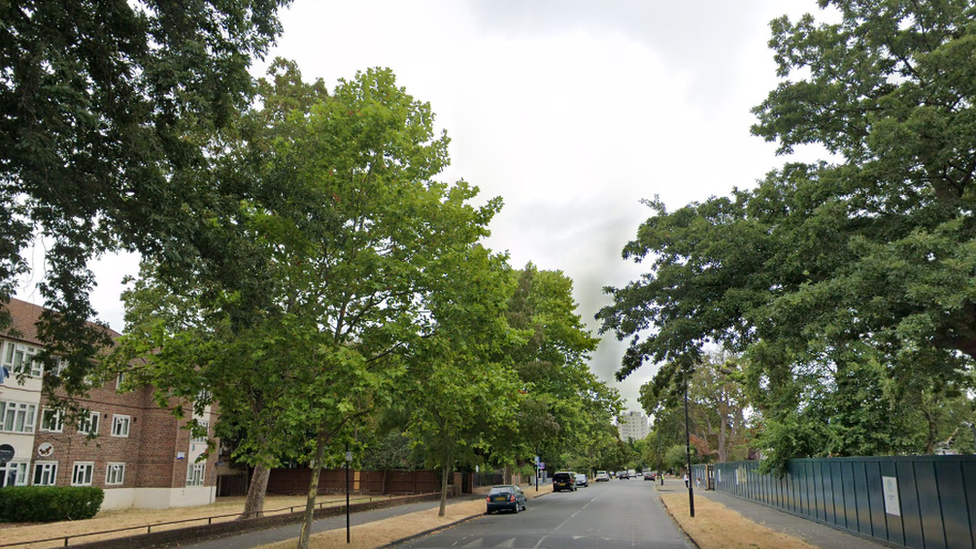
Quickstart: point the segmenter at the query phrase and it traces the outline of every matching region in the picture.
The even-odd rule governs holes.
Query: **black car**
[[[526,505],[527,499],[524,493],[518,486],[510,485],[497,486],[492,487],[487,496],[487,507],[486,514],[491,514],[496,511],[505,510],[510,510],[516,513],[526,510]]]
[[[570,472],[558,472],[553,475],[553,491],[557,492],[565,490],[573,491],[577,491],[575,474]]]

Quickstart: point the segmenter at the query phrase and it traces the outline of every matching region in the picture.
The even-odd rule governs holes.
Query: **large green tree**
[[[5,68],[0,93],[0,306],[9,300],[19,276],[31,268],[22,254],[37,238],[43,240],[46,266],[33,274],[48,309],[42,316],[38,334],[45,343],[44,359],[67,358],[69,365],[59,378],[51,377],[45,387],[82,391],[91,358],[110,341],[105,331],[86,322],[97,317],[87,297],[95,282],[88,263],[109,251],[132,250],[169,267],[167,274],[178,276],[185,272],[233,281],[225,265],[236,250],[213,230],[214,220],[235,209],[240,197],[236,188],[224,188],[206,174],[211,156],[206,153],[214,129],[225,127],[248,102],[252,79],[247,71],[253,57],[263,55],[280,29],[275,13],[287,0],[164,2],[23,0],[0,4],[0,63]],[[0,308],[0,327],[10,321],[5,309]]]
[[[659,200],[648,202],[655,211],[624,250],[625,258],[652,259],[652,272],[625,287],[608,289],[615,301],[599,313],[603,328],[631,341],[617,377],[624,378],[647,361],[671,364],[658,374],[667,378],[698,363],[705,345],[716,342],[735,352],[745,352],[757,384],[769,392],[766,426],[796,412],[801,403],[788,380],[818,366],[841,370],[858,361],[865,344],[892,370],[889,377],[906,388],[919,378],[931,385],[965,386],[976,350],[976,296],[972,282],[976,266],[973,177],[976,173],[976,89],[971,76],[976,68],[976,6],[970,1],[947,1],[935,5],[894,1],[821,1],[840,13],[840,23],[818,24],[810,14],[793,23],[784,17],[773,22],[772,46],[783,81],[756,110],[755,134],[778,143],[780,153],[808,143],[824,147],[832,156],[814,164],[789,164],[768,174],[756,187],[670,211]]]
[[[263,456],[281,455],[286,447],[309,463],[313,471],[300,546],[307,546],[319,470],[340,460],[343,447],[370,413],[390,402],[394,382],[406,372],[402,358],[422,330],[426,296],[463,261],[465,251],[487,233],[486,225],[501,204],[495,199],[478,208],[468,203],[478,191],[465,183],[443,184],[433,179],[447,163],[447,135],[434,135],[431,107],[406,93],[389,70],[370,69],[339,85],[328,95],[316,85],[303,85],[293,64],[275,63],[280,71],[264,98],[264,123],[243,126],[240,173],[229,171],[228,180],[248,182],[251,191],[238,221],[252,256],[261,260],[260,285],[269,294],[259,307],[243,308],[239,301],[248,295],[237,286],[204,285],[200,309],[208,314],[187,316],[191,324],[174,333],[160,331],[158,344],[189,339],[205,361],[162,361],[163,353],[143,357],[156,370],[154,382],[164,392],[174,387],[166,371],[175,369],[190,382],[180,388],[186,399],[193,383],[211,383],[214,398],[235,398],[236,392],[260,391],[268,401],[252,409],[252,423],[266,418],[276,434],[265,441],[243,439],[253,453],[265,442],[273,444],[260,450]],[[254,375],[235,376],[236,369],[251,365]],[[245,438],[268,432],[264,429],[244,429]],[[241,272],[244,288],[250,290],[251,273]],[[239,358],[247,362],[236,366],[228,362]]]
[[[519,408],[517,433],[498,432],[494,452],[503,455],[505,462],[541,454],[545,462],[557,467],[564,453],[588,455],[590,442],[619,412],[621,402],[618,393],[598,380],[589,368],[589,353],[594,350],[598,341],[585,327],[576,311],[577,305],[572,295],[572,280],[559,271],[540,270],[531,263],[518,273],[518,283],[509,302],[507,315],[510,325],[526,334],[526,338],[505,350],[513,361],[525,394]]]

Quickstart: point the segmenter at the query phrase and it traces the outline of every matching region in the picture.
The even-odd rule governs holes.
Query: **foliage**
[[[0,490],[0,522],[22,522],[26,523],[53,522],[69,520],[83,520],[92,518],[97,514],[104,499],[104,492],[101,488],[91,487],[27,486],[22,487],[14,486]]]
[[[421,447],[430,464],[439,466],[444,480],[456,463],[462,466],[475,464],[480,459],[475,452],[486,447],[493,431],[512,431],[516,429],[515,414],[520,400],[518,379],[501,349],[517,336],[508,326],[504,315],[514,279],[503,258],[479,246],[470,246],[452,262],[452,276],[444,278],[423,297],[431,319],[424,335],[412,344],[407,360],[409,382],[400,385],[409,413],[408,433],[417,445]],[[447,483],[442,482],[441,517],[445,513]]]
[[[585,328],[576,310],[577,305],[572,296],[572,280],[559,271],[540,270],[530,263],[518,273],[518,281],[509,301],[507,316],[510,325],[525,334],[525,338],[504,350],[514,362],[524,395],[519,407],[517,432],[499,432],[491,447],[497,460],[506,461],[540,454],[550,467],[564,467],[568,458],[599,459],[591,447],[594,443],[611,444],[611,439],[605,438],[604,430],[619,411],[621,401],[618,393],[598,380],[588,367],[589,353],[594,350],[598,341]],[[510,448],[510,452],[499,454],[501,448]]]
[[[622,379],[648,361],[666,364],[657,375],[662,386],[700,360],[706,345],[718,344],[747,358],[750,382],[767,392],[757,404],[762,408],[770,451],[783,458],[805,453],[808,422],[810,375],[826,371],[867,373],[858,369],[869,359],[886,365],[894,396],[908,394],[916,384],[929,388],[945,386],[964,395],[976,352],[976,300],[971,281],[976,266],[973,180],[976,170],[973,70],[976,65],[976,28],[972,24],[976,9],[971,1],[953,1],[932,5],[891,1],[825,0],[820,5],[836,7],[842,18],[838,24],[816,24],[812,16],[774,20],[772,45],[783,81],[754,112],[759,119],[752,132],[778,144],[782,154],[807,143],[823,146],[832,160],[809,164],[792,163],[768,174],[753,190],[740,190],[669,212],[658,199],[647,203],[655,211],[624,250],[624,258],[653,259],[650,273],[622,288],[608,288],[615,302],[600,311],[603,328],[631,341],[617,376]],[[861,435],[872,422],[853,417],[840,401],[822,409],[832,422],[851,422],[823,439],[839,449],[873,445]],[[845,381],[842,391],[861,391]]]
[[[468,204],[478,191],[462,181],[449,185],[431,179],[448,163],[446,135],[435,136],[430,105],[415,100],[397,85],[391,71],[372,69],[340,82],[330,96],[319,83],[304,84],[294,64],[280,61],[273,64],[274,83],[262,83],[263,106],[243,119],[239,134],[227,135],[229,156],[242,161],[225,165],[227,180],[250,189],[235,224],[248,257],[258,268],[241,271],[236,286],[147,284],[163,296],[155,302],[177,301],[172,317],[153,315],[153,301],[132,303],[129,333],[119,347],[137,351],[116,361],[120,366],[136,355],[144,362],[137,369],[159,389],[158,397],[200,402],[201,389],[215,397],[242,428],[238,456],[266,464],[289,454],[311,465],[315,477],[320,467],[341,463],[345,444],[371,411],[390,402],[396,382],[407,372],[404,360],[423,330],[425,299],[456,268],[474,242],[487,234],[486,225],[501,204],[495,199],[478,208]]]
[[[403,433],[392,431],[383,436],[378,438],[373,446],[367,448],[362,458],[361,463],[362,468],[366,470],[415,470],[420,469],[425,465],[418,455],[411,442],[410,438]]]
[[[180,278],[184,272],[233,285],[233,270],[224,269],[224,261],[235,254],[213,222],[234,211],[241,196],[234,187],[222,187],[205,175],[209,168],[209,141],[214,129],[226,127],[249,101],[251,80],[247,69],[253,56],[262,56],[281,29],[274,13],[286,0],[199,1],[194,3],[32,0],[2,3],[0,14],[0,57],[6,72],[0,88],[0,152],[0,304],[8,302],[18,276],[31,269],[22,252],[36,239],[44,241],[46,269],[34,275],[48,311],[42,316],[38,334],[46,346],[42,357],[51,366],[56,356],[70,363],[60,377],[49,376],[44,388],[52,390],[60,386],[72,393],[83,392],[91,361],[110,341],[108,332],[86,321],[97,317],[87,297],[95,282],[87,264],[107,251],[128,250],[167,267],[166,274]],[[0,309],[0,328],[9,324],[9,313]]]
[[[664,463],[669,470],[678,471],[687,468],[688,460],[688,455],[686,446],[682,444],[680,445],[673,445],[667,449],[664,458]],[[699,463],[698,455],[693,446],[691,452],[691,456],[692,464]]]

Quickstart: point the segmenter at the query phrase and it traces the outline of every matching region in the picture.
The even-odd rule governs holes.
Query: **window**
[[[36,413],[36,406],[32,404],[6,401],[0,401],[0,432],[23,433],[33,433]]]
[[[105,485],[121,485],[124,483],[125,467],[125,463],[113,463],[109,462],[107,466],[106,478]]]
[[[0,465],[0,487],[7,486],[24,486],[27,482],[27,476],[28,462],[9,462],[4,465]]]
[[[34,469],[34,475],[32,484],[38,486],[53,486],[56,482],[58,462],[50,462],[36,461]]]
[[[88,416],[79,418],[78,430],[79,434],[90,435],[97,435],[100,421],[100,414],[97,412],[88,412]]]
[[[63,431],[64,415],[62,410],[52,409],[45,409],[43,412],[40,431],[45,432],[57,432],[59,433]]]
[[[11,373],[17,373],[23,371],[27,367],[30,375],[36,377],[40,377],[43,373],[43,368],[41,362],[32,360],[39,350],[37,347],[7,341],[6,344],[6,351],[3,355],[2,365],[8,367]]]
[[[191,435],[191,443],[206,443],[208,439],[209,431],[209,422],[205,421],[199,421],[197,422],[201,430],[202,434],[198,436]]]
[[[188,469],[186,486],[203,486],[204,484],[205,463],[197,463],[189,465]]]
[[[92,462],[76,462],[73,467],[71,486],[91,486],[92,482],[94,463]]]
[[[115,437],[128,437],[129,433],[131,418],[127,415],[119,415],[117,414],[113,416],[112,430],[111,435]]]
[[[116,383],[116,390],[117,392],[121,391],[125,376],[125,372],[119,372],[117,376]]]

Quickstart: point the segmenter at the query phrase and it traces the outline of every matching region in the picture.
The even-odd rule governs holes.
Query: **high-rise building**
[[[648,418],[644,415],[642,411],[625,411],[618,418],[618,428],[621,441],[627,441],[628,439],[639,440],[643,439],[649,434],[648,425]]]

